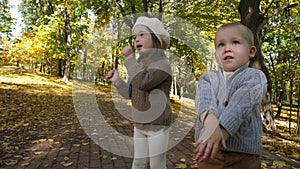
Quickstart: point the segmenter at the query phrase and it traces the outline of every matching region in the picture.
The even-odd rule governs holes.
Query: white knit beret
[[[132,30],[134,30],[135,26],[140,25],[142,25],[148,27],[155,35],[159,40],[162,46],[162,49],[167,49],[170,43],[170,36],[166,29],[164,28],[163,24],[159,19],[155,18],[151,18],[143,16],[142,16],[138,18],[135,23]]]

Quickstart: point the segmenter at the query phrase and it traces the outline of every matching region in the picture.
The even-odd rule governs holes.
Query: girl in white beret
[[[117,70],[112,70],[108,73],[107,78],[108,81],[112,82],[122,96],[128,99],[131,99],[132,105],[132,119],[134,123],[134,158],[132,166],[132,169],[143,169],[147,166],[148,158],[149,160],[151,169],[166,169],[166,153],[168,145],[168,140],[169,134],[167,129],[170,125],[172,120],[172,115],[169,98],[172,80],[171,67],[165,56],[165,50],[169,47],[170,39],[169,33],[165,29],[161,21],[156,18],[151,18],[142,16],[138,18],[132,29],[134,43],[134,47],[139,55],[138,59],[134,56],[132,46],[126,46],[122,51],[122,53],[125,57],[125,65],[127,69],[129,78],[128,83],[119,77]]]

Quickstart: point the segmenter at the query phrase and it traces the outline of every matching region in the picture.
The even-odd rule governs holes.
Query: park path
[[[47,76],[41,76],[39,80],[44,78],[43,83],[37,83],[17,82],[16,79],[21,77],[28,78],[35,77],[35,75],[24,73],[20,75],[16,74],[2,78],[7,75],[0,74],[0,105],[0,122],[5,125],[0,127],[0,169],[21,169],[25,168],[30,169],[131,169],[132,158],[119,156],[107,151],[94,142],[85,131],[79,121],[74,106],[72,94],[72,90],[64,85],[53,77]],[[196,168],[195,162],[193,158],[194,129],[192,127],[182,140],[174,147],[167,152],[167,165],[168,169],[183,168]],[[103,115],[114,129],[131,137],[134,130],[132,124],[124,119],[114,108],[110,93],[110,88],[104,87],[101,92],[96,94],[98,104],[101,108]],[[279,163],[278,168],[285,168],[300,167],[296,164],[288,159],[273,154],[265,150],[262,156],[265,164],[265,168],[270,168],[274,165],[274,161]],[[280,162],[284,162],[286,165],[280,167]],[[46,81],[51,78],[51,83]],[[6,80],[14,78],[13,80]]]

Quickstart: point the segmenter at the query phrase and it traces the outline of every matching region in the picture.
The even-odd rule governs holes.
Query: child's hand
[[[215,128],[215,129],[213,133],[211,134],[209,138],[205,138],[205,130],[203,134],[196,143],[195,148],[195,160],[199,162],[201,162],[206,160],[209,158],[214,158],[219,149],[220,144],[222,144],[223,147],[226,148],[225,138],[223,136],[222,131],[219,125]]]
[[[133,52],[133,50],[131,46],[129,45],[127,46],[125,46],[122,51],[121,53],[126,57],[124,58],[127,58],[131,56],[132,56]]]
[[[207,160],[210,156],[210,158],[214,158],[219,149],[220,143],[225,148],[226,148],[226,144],[225,142],[229,135],[226,131],[225,129],[220,127],[219,122],[215,115],[214,114],[216,113],[212,112],[209,111],[207,112],[201,116],[201,120],[204,125],[204,130],[200,137],[195,146],[195,159],[199,162]],[[223,131],[225,135],[226,134],[224,138]]]
[[[107,81],[114,83],[116,83],[117,82],[119,78],[118,71],[114,69],[115,70],[110,70],[107,75],[106,77]]]

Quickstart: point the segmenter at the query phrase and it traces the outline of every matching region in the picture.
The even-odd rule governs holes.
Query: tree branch
[[[285,5],[287,6],[282,6],[282,7],[277,9],[277,11],[267,16],[266,15],[266,20],[267,20],[274,16],[278,14],[282,11],[286,9],[292,8],[293,7],[298,6],[298,3],[294,3],[296,4]]]
[[[159,20],[162,20],[163,7],[162,0],[160,0],[159,7]]]
[[[287,6],[282,6],[282,7],[277,9],[277,11],[265,17],[264,18],[262,22],[260,23],[258,27],[260,28],[258,29],[261,29],[267,24],[269,19],[274,16],[278,14],[282,11],[286,9],[292,8],[293,7],[298,6],[298,3],[294,3],[296,4],[285,5]],[[271,5],[272,2],[273,4],[273,1],[272,1],[268,7],[269,8]],[[264,16],[266,14],[265,12]],[[266,10],[268,11],[268,9]]]
[[[133,27],[133,23],[130,21],[126,15],[126,13],[124,9],[119,3],[117,0],[114,0],[114,1],[116,5],[120,10],[121,13],[124,18],[126,24],[131,28]]]
[[[145,16],[148,16],[149,18],[148,7],[148,0],[143,0],[143,5]]]
[[[269,4],[267,8],[266,7],[264,14],[263,12],[263,16],[266,16],[269,10],[274,2],[274,0],[272,0]]]

